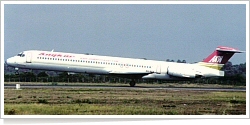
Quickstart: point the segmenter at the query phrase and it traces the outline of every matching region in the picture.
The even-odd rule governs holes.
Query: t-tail
[[[236,53],[240,53],[244,52],[237,49],[229,47],[219,46],[218,46],[215,51],[211,54],[205,59],[201,62],[197,63],[200,65],[208,67],[219,70],[221,70],[224,64],[227,63],[230,58]]]

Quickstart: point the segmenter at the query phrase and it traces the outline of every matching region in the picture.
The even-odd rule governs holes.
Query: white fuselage
[[[57,52],[42,51],[34,50],[28,50],[30,51],[25,51],[16,56],[7,59],[6,63],[10,66],[18,68],[37,69],[55,71],[61,71],[81,73],[95,74],[106,75],[115,75],[122,76],[131,78],[131,76],[138,76],[135,78],[154,79],[172,80],[179,79],[186,79],[184,78],[190,79],[199,77],[203,77],[224,76],[224,72],[214,69],[196,64],[192,64],[169,62],[159,61],[140,59],[127,58],[104,56],[92,55],[80,54]]]

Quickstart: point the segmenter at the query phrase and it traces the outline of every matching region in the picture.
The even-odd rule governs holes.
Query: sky
[[[233,47],[246,52],[246,5],[242,4],[132,4],[50,4],[4,4],[4,60],[25,50],[52,50],[60,52],[87,53],[98,55],[113,56],[135,58],[144,58],[152,60],[160,60],[164,61],[168,59],[177,61],[178,59],[185,60],[189,63],[197,62],[201,61],[213,52],[217,46],[224,46]],[[234,64],[246,63],[246,53],[240,54],[236,54],[229,60]]]

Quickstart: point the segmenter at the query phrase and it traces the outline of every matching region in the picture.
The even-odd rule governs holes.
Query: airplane
[[[17,73],[19,68],[39,70],[60,71],[78,73],[94,74],[99,75],[108,75],[127,78],[131,79],[130,83],[129,83],[132,88],[136,85],[135,79],[148,79],[171,80],[191,80],[200,78],[215,77],[223,77],[225,72],[221,70],[223,66],[235,53],[243,53],[243,51],[230,47],[218,46],[215,51],[202,61],[197,63],[184,63],[168,62],[162,61],[131,58],[116,57],[95,55],[83,54],[70,53],[50,51],[30,50],[24,51],[19,53],[15,56],[8,58],[5,63],[10,67],[14,67]]]

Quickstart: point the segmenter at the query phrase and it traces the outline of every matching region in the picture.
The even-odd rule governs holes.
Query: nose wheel
[[[15,70],[15,74],[18,75],[19,75],[19,68],[16,67]]]

